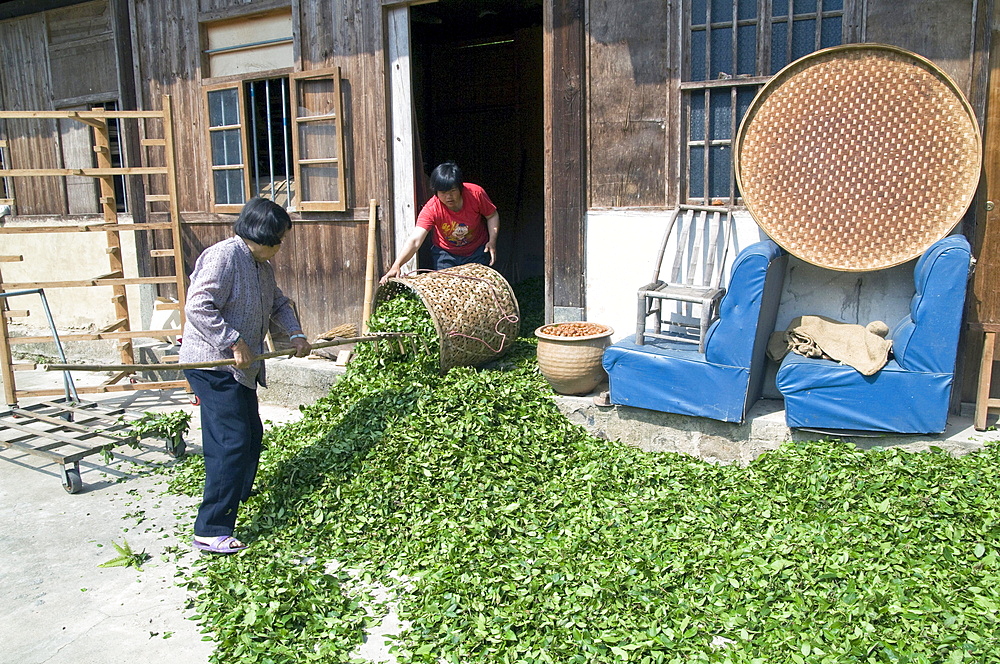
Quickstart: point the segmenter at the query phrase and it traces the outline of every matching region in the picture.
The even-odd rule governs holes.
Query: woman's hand
[[[312,346],[305,338],[299,337],[291,340],[291,344],[296,350],[295,357],[304,357],[310,354]]]
[[[384,285],[390,279],[399,276],[400,268],[394,265],[381,278],[378,285]]]
[[[241,337],[233,347],[233,352],[235,363],[235,367],[239,369],[246,369],[250,367],[255,356],[247,343]]]

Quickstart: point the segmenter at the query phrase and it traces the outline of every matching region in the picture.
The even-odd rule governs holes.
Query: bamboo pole
[[[365,292],[364,296],[362,329],[363,333],[368,333],[368,321],[370,317],[373,297],[375,274],[376,242],[377,208],[377,199],[370,199],[369,210],[365,283]]]
[[[41,367],[46,371],[124,371],[128,372],[196,369],[200,369],[235,365],[235,359],[224,359],[213,361],[186,363],[133,364],[129,365],[97,365],[75,364],[46,364]],[[383,340],[389,338],[413,337],[413,333],[382,333],[357,337],[349,337],[320,342],[312,345],[312,350],[355,342]],[[265,360],[287,355],[293,355],[296,351],[295,347],[265,353],[255,357],[253,361]]]

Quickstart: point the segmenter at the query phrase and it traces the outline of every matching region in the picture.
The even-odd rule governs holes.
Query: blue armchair
[[[903,433],[941,433],[946,425],[971,258],[969,243],[962,235],[951,235],[933,244],[917,261],[914,271],[915,293],[911,299],[910,312],[890,332],[893,356],[881,370],[872,376],[864,376],[854,369],[829,360],[809,358],[790,352],[783,360],[776,376],[776,386],[785,398],[786,421],[789,427]]]
[[[701,416],[729,422],[742,422],[751,406],[759,399],[763,383],[767,339],[774,328],[787,256],[773,241],[767,240],[746,247],[734,260],[728,289],[719,306],[719,317],[707,331],[704,354],[688,343],[650,338],[642,345],[637,345],[631,337],[618,342],[604,351],[603,366],[608,371],[611,403],[679,414]]]

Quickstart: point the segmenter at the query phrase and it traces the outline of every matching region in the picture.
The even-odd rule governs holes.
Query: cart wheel
[[[63,482],[63,487],[66,492],[70,494],[75,494],[81,491],[83,487],[83,483],[78,469],[65,469],[65,479]]]
[[[192,405],[200,405],[200,401],[199,397],[195,394],[190,394],[189,396],[189,400]]]
[[[179,458],[185,455],[186,451],[186,443],[183,438],[179,438],[175,441],[168,441],[166,444],[166,451],[168,455],[175,458]]]

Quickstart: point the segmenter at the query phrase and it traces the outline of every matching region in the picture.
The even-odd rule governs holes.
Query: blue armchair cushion
[[[790,427],[904,433],[940,433],[945,429],[952,385],[971,254],[968,242],[963,236],[953,235],[936,242],[918,261],[914,269],[915,292],[910,303],[910,311],[889,333],[893,343],[893,359],[874,375],[865,377],[852,368],[827,360],[807,358],[790,352],[783,360],[776,376],[776,386],[785,398],[786,422]]]
[[[612,403],[671,413],[700,416],[730,422],[742,422],[748,410],[759,398],[762,387],[766,342],[774,327],[786,255],[773,241],[766,240],[749,246],[738,255],[732,267],[729,287],[720,304],[720,315],[707,333],[705,354],[698,352],[696,345],[651,338],[643,345],[636,345],[632,337],[617,342],[605,351],[602,362],[609,375],[610,399]]]

